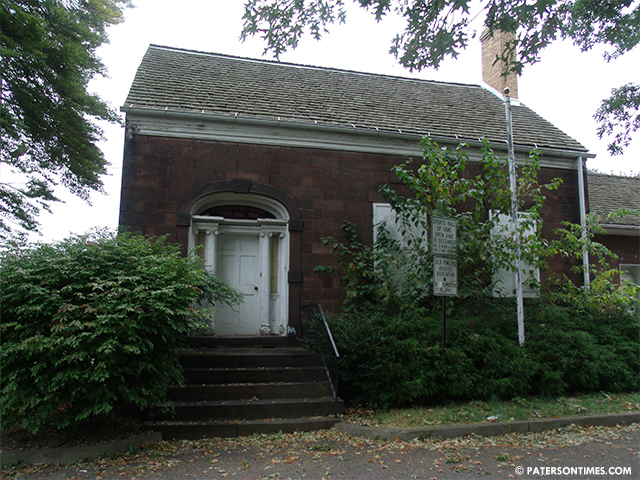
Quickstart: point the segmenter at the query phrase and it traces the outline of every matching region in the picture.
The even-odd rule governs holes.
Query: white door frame
[[[260,335],[286,335],[288,328],[288,292],[289,248],[288,213],[283,206],[270,199],[251,195],[227,194],[214,195],[195,204],[192,211],[197,212],[216,205],[246,205],[255,206],[271,212],[278,218],[266,219],[260,218],[256,220],[228,219],[220,217],[192,215],[189,239],[189,251],[202,258],[204,268],[215,276],[217,260],[217,236],[226,234],[259,236],[259,269],[257,281],[259,300],[259,318],[255,320],[260,324],[258,331]],[[215,320],[212,318],[212,327],[215,335]],[[195,247],[202,244],[202,251],[197,251]]]

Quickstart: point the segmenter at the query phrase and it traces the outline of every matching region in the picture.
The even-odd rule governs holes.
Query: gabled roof
[[[640,177],[629,177],[595,173],[588,173],[588,185],[589,207],[591,212],[596,214],[601,217],[600,224],[613,225],[617,225],[640,226],[640,217],[633,215],[610,219],[606,218],[608,214],[621,208],[632,209],[640,209]]]
[[[152,45],[147,51],[138,70],[123,109],[140,108],[179,112],[187,112],[260,119],[272,119],[294,123],[312,123],[376,131],[410,133],[463,141],[475,141],[482,136],[502,144],[506,142],[505,109],[500,98],[481,86],[430,81],[283,63],[176,49]],[[523,105],[513,105],[514,141],[519,146],[546,148],[585,153],[586,148]]]

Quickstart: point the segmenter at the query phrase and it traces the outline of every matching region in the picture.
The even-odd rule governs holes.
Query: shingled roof
[[[401,133],[428,134],[435,137],[474,141],[483,136],[494,142],[506,142],[504,106],[500,98],[481,86],[439,82],[235,57],[225,55],[176,49],[152,45],[147,51],[138,70],[123,109],[127,111],[131,107],[180,112],[193,112],[220,115],[235,115],[239,118],[277,119],[295,123],[311,123]],[[517,145],[586,153],[586,148],[522,104],[513,107],[514,139]]]
[[[608,214],[621,208],[632,209],[640,209],[640,177],[629,177],[604,174],[588,173],[588,183],[589,205],[590,211],[601,217],[600,224],[617,225],[640,226],[640,217],[633,215],[610,219],[606,218]]]

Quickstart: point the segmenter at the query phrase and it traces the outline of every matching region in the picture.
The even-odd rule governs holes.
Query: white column
[[[288,328],[288,282],[287,278],[288,262],[289,249],[288,246],[288,235],[284,232],[279,232],[278,265],[278,294],[279,296],[277,302],[278,306],[275,313],[276,315],[275,319],[278,326],[278,333],[286,336]]]
[[[270,266],[270,240],[272,233],[268,232],[263,229],[260,234],[259,247],[259,252],[260,274],[258,285],[259,303],[259,314],[261,323],[260,332],[261,335],[267,335],[271,333],[269,322]]]
[[[205,269],[210,273],[214,275],[216,274],[216,249],[218,230],[216,225],[215,227],[206,229],[205,244],[204,248],[205,250]]]

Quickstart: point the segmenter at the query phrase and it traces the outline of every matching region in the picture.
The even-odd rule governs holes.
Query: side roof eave
[[[419,143],[423,136],[413,133],[387,131],[310,122],[279,119],[249,117],[238,115],[220,115],[207,112],[198,113],[126,105],[120,108],[127,116],[127,132],[141,135],[160,136],[268,145],[309,148],[314,148],[419,157],[423,154]],[[541,154],[541,166],[575,169],[575,160],[579,157],[592,158],[596,155],[580,151],[564,150],[548,148],[538,148]],[[475,149],[482,145],[480,139],[454,138],[430,135],[429,138],[442,145],[456,145],[464,143]],[[523,161],[533,148],[529,146],[516,145],[515,150],[519,161]],[[491,147],[499,151],[507,151],[506,141],[499,144],[493,142]],[[554,158],[550,162],[544,158]]]

